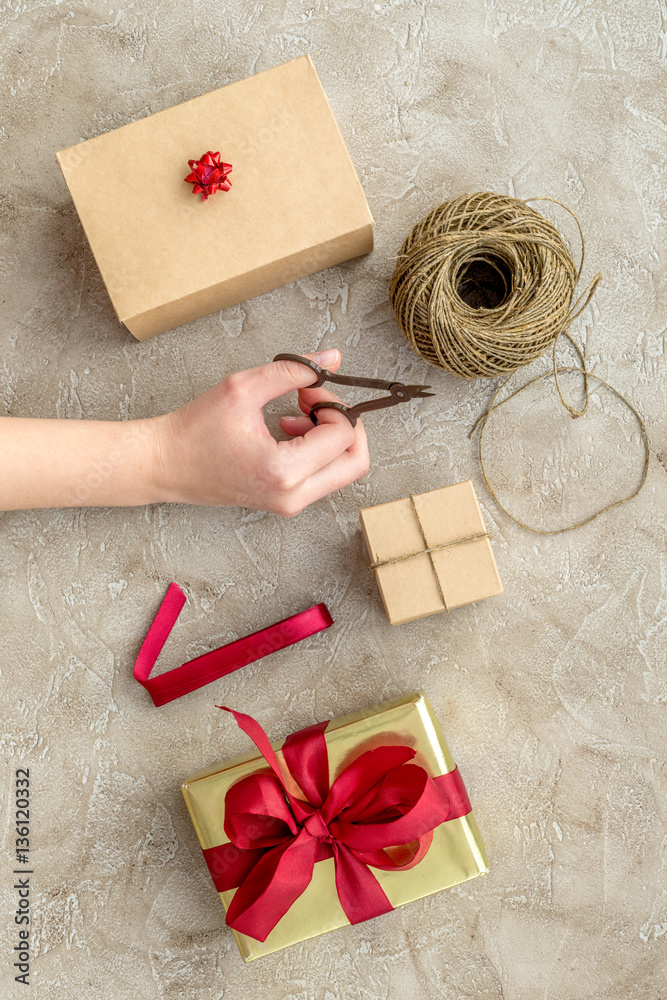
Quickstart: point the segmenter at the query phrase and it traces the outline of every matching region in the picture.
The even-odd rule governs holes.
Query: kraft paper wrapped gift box
[[[454,485],[360,510],[361,524],[371,562],[389,621],[393,624],[400,624],[501,594],[503,590],[490,542],[472,483],[467,481]]]
[[[372,250],[372,218],[360,184],[311,59],[304,56],[59,152],[57,158],[119,319],[141,340]],[[207,150],[220,151],[222,161],[232,164],[231,190],[217,192],[204,201],[184,179],[190,172],[187,160],[200,158]]]
[[[417,692],[329,722],[324,735],[328,753],[329,778],[332,783],[344,768],[366,751],[384,746],[407,745],[417,752],[413,761],[434,777],[452,772],[456,767],[444,735],[424,692]],[[420,861],[411,869],[388,871],[371,868],[393,908],[420,899],[488,872],[488,864],[482,838],[472,812],[441,822],[433,831],[430,846]],[[248,961],[349,924],[337,894],[333,857],[315,862],[311,882],[261,943],[249,935],[233,931],[242,957]],[[236,783],[254,773],[269,774],[265,759],[254,751],[194,775],[183,784],[182,789],[193,824],[203,850],[230,843],[224,831],[225,795]],[[219,892],[223,904],[227,910],[237,890]],[[284,767],[280,743],[272,743]]]

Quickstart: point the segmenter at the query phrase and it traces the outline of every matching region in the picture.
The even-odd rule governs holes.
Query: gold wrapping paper
[[[503,590],[489,538],[483,536],[486,530],[472,482],[466,481],[454,485],[360,510],[361,526],[387,616],[391,624],[401,624],[500,594]],[[425,550],[435,546],[434,552]]]
[[[427,697],[422,691],[331,721],[325,734],[328,750],[331,781],[352,760],[365,751],[381,745],[406,744],[418,750],[415,761],[434,775],[449,772],[455,765],[444,736]],[[432,843],[425,857],[415,868],[404,872],[389,872],[371,869],[395,908],[486,873],[488,865],[482,839],[473,815],[469,815],[443,823],[434,831]],[[333,858],[315,864],[312,881],[263,943],[233,930],[242,957],[248,961],[349,924],[336,894]],[[266,764],[256,750],[194,775],[183,784],[182,791],[196,832],[203,849],[229,842],[223,830],[225,794],[232,784]],[[229,905],[235,890],[219,893],[225,908]],[[272,746],[281,757],[279,741]]]

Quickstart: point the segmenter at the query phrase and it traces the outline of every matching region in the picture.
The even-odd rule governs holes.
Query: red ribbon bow
[[[202,193],[202,200],[206,200],[209,196],[220,190],[228,191],[232,185],[228,177],[232,169],[232,165],[220,161],[220,152],[207,151],[199,160],[192,159],[188,161],[192,172],[185,178],[185,182],[193,184],[193,193]]]
[[[417,865],[429,848],[433,830],[443,822],[468,814],[472,808],[458,770],[432,778],[423,767],[410,763],[417,751],[407,746],[382,746],[363,753],[343,770],[330,786],[324,722],[289,735],[281,749],[285,764],[301,795],[290,789],[264,729],[251,717],[226,708],[256,745],[274,773],[257,772],[239,780],[226,793],[224,828],[230,843],[203,850],[216,890],[221,891],[238,888],[227,911],[227,925],[262,942],[310,883],[316,862],[334,856],[337,893],[346,916],[353,925],[394,909],[369,866],[390,871],[408,869]]]

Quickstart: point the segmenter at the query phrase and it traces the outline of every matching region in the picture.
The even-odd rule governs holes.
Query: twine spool
[[[400,249],[388,296],[398,323],[410,345],[427,362],[466,379],[506,376],[469,436],[479,428],[479,460],[485,483],[499,507],[520,526],[536,534],[551,535],[581,527],[612,508],[630,501],[641,491],[647,479],[650,453],[648,434],[642,416],[615,388],[588,370],[583,353],[567,332],[569,325],[586,308],[602,276],[598,273],[573,304],[574,293],[583,267],[585,253],[583,233],[577,216],[558,200],[546,197],[527,199],[531,201],[551,201],[565,209],[576,222],[581,242],[581,260],[578,268],[557,228],[522,200],[489,192],[465,195],[439,205],[413,228]],[[627,496],[604,506],[587,518],[563,528],[549,529],[528,525],[511,513],[498,497],[485,468],[483,450],[484,433],[491,414],[533,384],[552,375],[562,404],[573,419],[587,413],[591,378],[615,394],[636,417],[646,456],[639,485]],[[502,400],[497,399],[514,372],[543,355],[551,346],[553,355],[553,370],[534,378]],[[579,410],[565,400],[558,374],[574,372],[583,377],[584,404]],[[580,367],[557,366],[556,347],[562,334],[575,350]]]
[[[555,226],[523,201],[504,195],[482,192],[459,197],[440,205],[414,227],[402,245],[391,282],[389,298],[399,326],[414,350],[426,361],[463,378],[475,379],[509,374],[544,354],[587,304],[601,276],[597,275],[575,305],[572,301],[583,263],[583,236],[581,265],[577,269],[567,246]]]

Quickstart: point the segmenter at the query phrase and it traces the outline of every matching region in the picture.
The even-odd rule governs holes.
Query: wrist
[[[70,424],[65,429],[77,434],[75,440],[82,454],[88,452],[81,473],[76,479],[76,494],[65,503],[77,506],[138,506],[157,502],[161,499],[156,475],[157,429],[155,417],[123,421],[76,421],[59,421],[59,425]]]
[[[150,456],[148,460],[149,476],[149,488],[154,498],[151,502],[162,502],[167,503],[184,502],[176,470],[183,467],[176,458],[178,453],[177,432],[175,413],[170,412],[150,419],[149,446]]]

